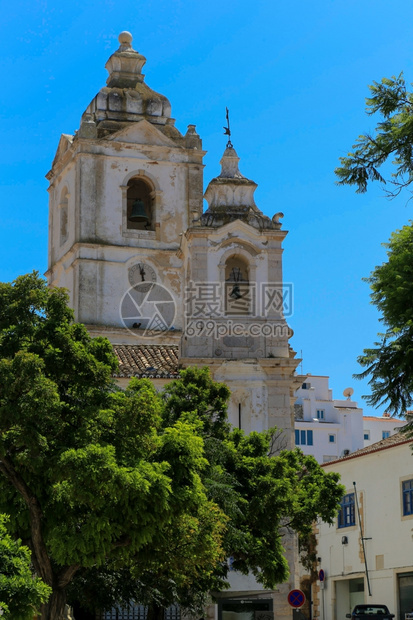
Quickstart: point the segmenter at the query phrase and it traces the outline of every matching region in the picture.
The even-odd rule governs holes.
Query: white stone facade
[[[385,603],[398,620],[404,620],[405,614],[413,609],[413,464],[411,442],[399,433],[389,438],[365,448],[341,460],[323,465],[326,472],[336,471],[340,474],[342,483],[346,488],[346,514],[330,526],[324,523],[317,524],[317,555],[319,559],[319,567],[324,569],[326,576],[324,591],[319,589],[319,581],[313,585],[313,601],[316,616],[328,620],[345,620],[345,615],[358,603]]]
[[[282,305],[282,243],[287,233],[281,230],[280,212],[271,219],[263,215],[254,202],[255,183],[239,173],[237,153],[229,142],[224,153],[221,174],[210,182],[205,194],[210,208],[203,214],[203,143],[191,124],[184,136],[175,128],[168,99],[147,87],[141,71],[145,58],[133,49],[131,34],[121,33],[119,48],[105,65],[109,72],[107,84],[90,103],[82,117],[79,130],[74,136],[62,135],[52,167],[48,174],[50,205],[49,266],[47,274],[50,285],[67,287],[77,320],[86,323],[92,335],[105,335],[127,355],[145,344],[177,350],[180,365],[209,366],[215,379],[227,383],[231,391],[230,422],[248,432],[276,426],[284,431],[285,447],[293,446],[293,392],[304,380],[294,372],[299,362],[288,343],[292,333],[287,324]],[[261,598],[270,599],[279,618],[290,618],[291,610],[287,602],[287,592],[298,584],[293,538],[286,542],[291,572],[289,582],[280,586],[278,593],[264,591],[249,579],[235,580],[226,596],[237,599],[254,589]],[[188,291],[192,289],[213,291],[220,309],[212,308],[210,297],[204,308],[188,311]],[[161,368],[148,368],[156,382],[164,384],[166,375]],[[156,317],[149,318],[149,292],[157,296]],[[201,329],[190,327],[195,319],[202,322]],[[119,381],[124,384],[127,380],[124,373]]]

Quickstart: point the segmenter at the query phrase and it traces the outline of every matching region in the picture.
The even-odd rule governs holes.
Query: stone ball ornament
[[[119,43],[129,45],[127,44],[131,45],[132,43],[133,38],[132,34],[128,31],[123,31],[119,34],[118,39]]]

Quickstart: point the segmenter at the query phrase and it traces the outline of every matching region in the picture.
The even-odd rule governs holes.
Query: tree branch
[[[15,469],[11,461],[7,457],[3,457],[0,461],[0,470],[22,497],[28,508],[30,515],[30,524],[32,549],[34,556],[34,562],[37,567],[39,574],[48,585],[52,585],[53,581],[53,572],[49,556],[42,535],[42,512],[36,497],[20,475]]]
[[[131,539],[130,537],[125,535],[125,536],[120,537],[119,540],[112,545],[112,549],[120,548],[129,546],[131,543]]]
[[[75,565],[64,567],[57,577],[57,586],[62,589],[66,587],[70,582],[80,567],[80,564],[75,564]]]

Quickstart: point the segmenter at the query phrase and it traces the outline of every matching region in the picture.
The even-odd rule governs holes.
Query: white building
[[[404,420],[392,418],[387,413],[381,417],[363,416],[363,411],[351,397],[354,391],[350,388],[345,389],[343,394],[346,398],[342,400],[333,399],[332,391],[329,387],[329,376],[316,376],[309,374],[302,385],[296,392],[295,415],[295,444],[306,454],[313,455],[319,463],[323,463],[338,459],[375,442],[393,435],[405,424]]]
[[[356,402],[351,400],[351,394],[344,400],[333,399],[332,391],[329,387],[328,376],[318,376],[308,375],[301,387],[296,392],[297,398],[295,408],[295,444],[300,447],[305,454],[311,454],[321,463],[330,461],[363,447],[363,416],[362,409],[358,407]]]
[[[403,434],[399,433],[356,452],[338,461],[324,464],[325,472],[338,472],[346,491],[337,520],[332,526],[322,523],[317,524],[317,553],[320,568],[324,569],[326,577],[324,589],[320,590],[320,581],[313,586],[313,601],[314,617],[320,617],[324,620],[343,620],[356,603],[385,603],[398,620],[404,620],[404,614],[413,609],[413,463],[411,443]]]
[[[406,423],[405,419],[393,418],[389,413],[384,413],[381,417],[367,416],[363,416],[363,425],[364,447],[368,446],[378,442],[391,436],[398,432]]]

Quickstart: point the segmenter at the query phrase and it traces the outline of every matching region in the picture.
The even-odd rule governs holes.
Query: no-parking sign
[[[303,606],[304,604],[306,599],[304,594],[301,590],[297,589],[296,589],[289,591],[288,598],[288,602],[292,608],[299,608]]]

